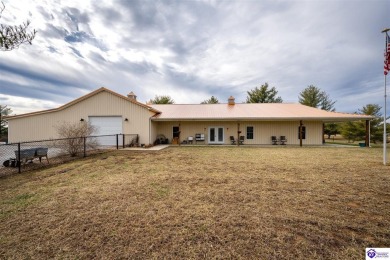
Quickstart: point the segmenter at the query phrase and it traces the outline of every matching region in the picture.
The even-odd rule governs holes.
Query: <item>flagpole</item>
[[[385,92],[384,99],[384,125],[383,142],[383,164],[386,165],[387,163],[387,150],[386,152],[387,146],[387,142],[386,125],[386,118],[387,100],[386,82],[386,80],[387,76],[385,74],[384,79]]]
[[[387,103],[387,94],[386,85],[387,73],[385,73],[384,76],[384,91],[385,89],[384,98],[384,121],[383,126],[384,124],[383,143],[383,164],[386,165],[387,163],[387,140],[386,125],[386,121],[387,115],[386,117]],[[390,28],[387,28],[383,30],[382,33],[385,33],[385,54],[387,55],[388,41],[387,43],[388,36],[388,32],[390,29]],[[385,62],[387,61],[387,57],[386,55],[385,58]]]

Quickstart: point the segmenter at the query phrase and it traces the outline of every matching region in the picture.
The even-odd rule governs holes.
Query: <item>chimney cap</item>
[[[129,98],[136,100],[137,96],[135,95],[133,91],[132,91],[126,96]]]
[[[228,99],[228,104],[231,105],[235,105],[235,98],[232,96],[231,95]]]

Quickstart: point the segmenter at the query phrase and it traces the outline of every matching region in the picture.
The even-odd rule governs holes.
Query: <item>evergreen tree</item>
[[[383,117],[380,111],[381,107],[376,104],[369,104],[358,110],[358,112],[362,114],[374,116],[375,118],[370,121],[370,138],[371,142],[375,143],[378,141],[383,141]],[[354,122],[348,122],[343,124],[342,127],[341,134],[350,141],[363,140],[366,134],[366,126],[365,121],[358,121]]]
[[[380,113],[381,108],[382,107],[377,104],[369,104],[358,110],[358,112],[364,114],[374,116],[375,118],[370,121],[370,138],[373,143],[376,143],[376,141],[383,141],[383,117],[381,111]],[[365,122],[361,122],[364,126],[365,127]]]
[[[219,100],[213,96],[210,97],[212,98],[203,101],[203,102],[200,103],[202,104],[219,104]]]
[[[281,97],[280,96],[276,97],[278,92],[275,87],[273,87],[269,89],[268,83],[264,83],[266,84],[260,86],[260,88],[256,87],[247,92],[248,96],[247,95],[246,103],[282,103],[283,101]]]
[[[336,101],[332,101],[327,93],[314,85],[310,85],[304,89],[299,95],[299,103],[304,105],[321,109],[327,111],[335,111],[334,105]],[[327,135],[329,140],[331,135],[335,135],[339,133],[339,124],[331,123],[326,123],[324,129],[324,133]]]
[[[308,106],[323,109],[321,110],[331,111],[335,111],[334,105],[337,101],[332,101],[329,96],[325,91],[321,91],[321,89],[313,85],[310,85],[304,89],[299,95],[299,103]]]
[[[340,125],[337,123],[326,123],[325,125],[324,132],[328,137],[329,140],[331,136],[332,135],[336,136],[334,135],[340,134]]]
[[[174,101],[171,97],[167,95],[157,96],[156,94],[155,98],[150,100],[149,103],[156,104],[174,104]]]

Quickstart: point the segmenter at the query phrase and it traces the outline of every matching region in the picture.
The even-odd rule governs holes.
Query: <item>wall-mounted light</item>
[[[82,122],[85,120],[82,118],[79,120]]]
[[[124,118],[126,119],[124,121],[128,122],[129,121],[128,118]]]

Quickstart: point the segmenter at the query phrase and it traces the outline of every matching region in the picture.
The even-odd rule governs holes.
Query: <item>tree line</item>
[[[335,123],[325,123],[324,133],[328,136],[329,140],[333,136],[340,134],[350,142],[365,139],[366,130],[365,121],[349,121],[351,122]],[[333,101],[327,93],[316,86],[310,85],[300,92],[299,97],[299,103],[324,110],[329,111],[335,111],[334,105],[337,101]],[[359,109],[355,113],[370,115],[376,117],[370,121],[370,137],[372,142],[383,141],[383,119],[380,106],[376,104],[368,104]],[[247,96],[246,103],[282,103],[283,101],[281,97],[277,95],[278,93],[275,87],[269,88],[269,85],[266,83],[247,92]],[[6,138],[8,130],[7,126],[7,122],[4,118],[12,113],[12,110],[6,106],[0,105],[0,139]],[[156,96],[155,98],[150,100],[149,103],[156,104],[174,104],[174,100],[169,96]],[[216,97],[212,96],[208,99],[204,100],[201,104],[219,104],[219,101]]]

